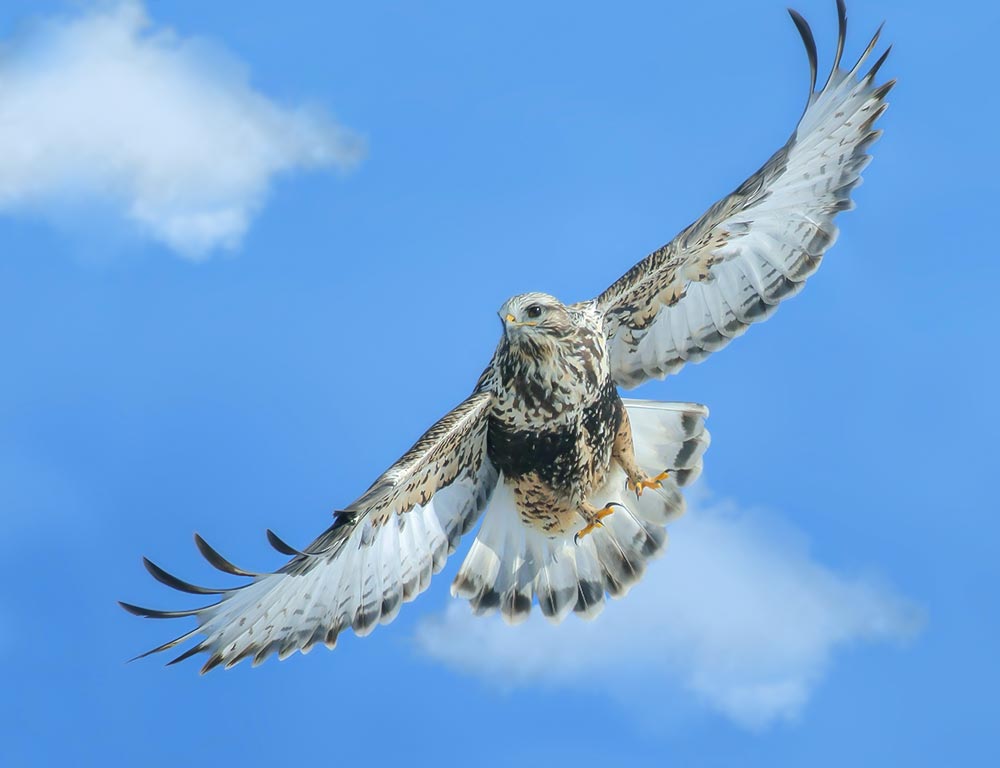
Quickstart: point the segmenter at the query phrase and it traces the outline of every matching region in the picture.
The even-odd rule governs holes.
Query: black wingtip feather
[[[146,613],[146,609],[140,607],[123,601],[117,601],[120,606],[130,614],[141,617],[145,617]]]
[[[814,93],[816,88],[818,65],[818,54],[815,39],[810,26],[803,16],[796,10],[789,8],[788,12],[792,19],[801,37],[806,50],[810,66],[810,94]]]
[[[891,79],[884,84],[873,91],[873,96],[877,99],[883,99],[892,89],[896,85],[897,81],[896,79]]]
[[[198,643],[165,664],[165,666],[172,666],[184,661],[201,652],[207,649],[203,643]]]
[[[166,611],[147,608],[128,603],[122,601],[118,601],[120,606],[128,612],[134,615],[145,618],[165,619],[172,618],[181,618],[196,615],[204,609],[204,607],[193,609],[174,611]]]
[[[210,565],[221,571],[232,575],[256,578],[263,574],[248,571],[238,567],[233,564],[225,558],[216,550],[212,547],[196,532],[194,538],[197,547],[202,555]]]
[[[212,655],[205,663],[199,671],[199,675],[204,675],[213,670],[223,662],[223,658],[218,655]],[[229,668],[228,663],[226,668]]]
[[[885,24],[884,20],[878,27],[870,41],[852,69],[850,74],[853,76],[856,75],[861,66],[875,48],[879,40]]]
[[[834,61],[829,75],[823,89],[824,90],[830,85],[839,69],[846,41],[847,31],[847,17],[845,0],[837,0],[838,22],[838,38]]]
[[[147,558],[143,557],[143,564],[147,571],[152,575],[154,579],[167,586],[182,592],[199,595],[219,595],[231,591],[226,589],[214,589],[201,587],[182,580],[161,568]]]
[[[270,529],[266,529],[266,534],[269,544],[277,551],[281,554],[288,556],[307,556],[303,552],[291,546],[285,542]]]
[[[874,79],[880,69],[884,64],[892,50],[892,45],[890,44],[886,50],[873,65],[869,71],[865,76],[866,80],[870,81]]]
[[[130,663],[135,661],[172,648],[194,636],[199,631],[196,629],[179,636],[156,647],[140,654],[130,659],[125,663]]]

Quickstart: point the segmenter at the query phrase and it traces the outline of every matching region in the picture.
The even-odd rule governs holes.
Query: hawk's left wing
[[[605,315],[612,375],[620,386],[632,387],[651,377],[661,378],[680,369],[687,362],[698,362],[744,332],[750,323],[766,319],[781,301],[801,289],[837,236],[836,213],[854,207],[849,194],[860,182],[860,173],[870,160],[865,149],[881,135],[872,125],[887,107],[884,99],[894,82],[878,86],[873,81],[889,50],[861,77],[861,66],[877,44],[878,32],[850,72],[839,67],[846,36],[846,15],[843,0],[838,0],[840,34],[833,68],[822,90],[816,91],[817,53],[810,27],[795,11],[790,12],[807,48],[811,69],[811,90],[807,107],[791,139],[756,173],[668,244],[637,264],[594,301]]]
[[[377,623],[387,623],[397,616],[401,602],[409,602],[428,587],[432,573],[438,572],[462,536],[476,522],[495,486],[498,475],[486,456],[485,441],[493,394],[480,390],[430,428],[411,449],[372,485],[359,499],[337,514],[334,524],[303,551],[294,550],[268,530],[272,546],[293,558],[275,573],[257,574],[235,567],[195,534],[196,545],[211,565],[227,573],[253,579],[248,584],[228,589],[207,589],[182,581],[144,558],[145,567],[159,581],[182,592],[203,595],[222,595],[218,602],[192,610],[162,611],[121,603],[130,613],[149,618],[196,617],[198,627],[148,652],[144,656],[174,647],[200,634],[205,637],[170,663],[175,663],[203,651],[209,654],[203,673],[222,663],[228,668],[248,657],[259,663],[275,651],[281,659],[297,650],[307,653],[318,640],[333,648],[340,632],[350,626],[358,636],[368,634]]]

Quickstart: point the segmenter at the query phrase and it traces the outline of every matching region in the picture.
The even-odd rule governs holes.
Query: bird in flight
[[[836,214],[854,207],[850,196],[870,158],[865,151],[882,133],[872,126],[885,109],[893,80],[879,86],[874,80],[889,51],[862,71],[879,38],[877,31],[853,67],[840,67],[847,31],[845,2],[838,0],[839,33],[833,66],[823,86],[817,89],[817,50],[810,27],[796,11],[789,11],[809,54],[810,88],[807,106],[791,138],[759,170],[666,245],[647,256],[596,298],[570,305],[542,292],[511,297],[499,310],[503,331],[492,359],[469,397],[435,424],[359,498],[336,513],[333,524],[307,547],[297,551],[268,530],[270,544],[291,559],[274,573],[256,573],[236,567],[196,534],[196,546],[213,567],[250,581],[227,589],[208,589],[184,581],[143,559],[153,578],[181,592],[218,597],[211,605],[187,610],[157,610],[121,603],[132,614],[157,619],[194,617],[196,627],[141,656],[164,651],[201,637],[170,663],[207,653],[202,672],[250,658],[256,665],[275,652],[281,659],[321,642],[332,648],[346,627],[361,636],[394,619],[403,605],[424,591],[464,535],[482,518],[481,525],[452,586],[452,594],[467,599],[477,615],[498,611],[511,624],[526,619],[536,601],[542,615],[557,623],[573,612],[590,619],[602,610],[606,596],[622,597],[666,544],[665,525],[685,509],[680,488],[697,478],[709,440],[704,405],[623,399],[618,391],[677,372],[688,362],[699,362],[772,313],[781,301],[799,292],[837,236]]]

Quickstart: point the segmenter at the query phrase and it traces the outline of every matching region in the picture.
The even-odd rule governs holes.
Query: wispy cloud
[[[803,536],[790,526],[760,511],[742,510],[730,503],[696,502],[686,516],[671,527],[671,546],[663,559],[653,564],[645,577],[622,601],[612,601],[597,620],[587,623],[570,616],[561,626],[551,626],[536,612],[526,624],[511,629],[495,617],[475,618],[465,603],[453,603],[443,614],[426,619],[418,629],[417,642],[425,654],[501,688],[537,686],[602,690],[617,700],[662,701],[664,685],[686,690],[708,706],[751,730],[798,717],[836,649],[859,641],[899,641],[915,633],[921,624],[921,611],[874,578],[839,574],[812,559]]]
[[[0,47],[0,210],[41,212],[80,203],[111,205],[144,232],[189,258],[202,258],[213,250],[236,248],[265,197],[273,175],[298,169],[351,167],[360,157],[362,142],[318,109],[280,107],[251,87],[244,66],[223,50],[201,39],[182,37],[151,22],[139,1],[104,2],[85,15],[36,22],[26,33]]]

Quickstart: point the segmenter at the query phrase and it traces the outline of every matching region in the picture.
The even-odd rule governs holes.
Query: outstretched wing
[[[142,655],[168,650],[198,635],[205,637],[170,663],[175,663],[203,651],[210,655],[201,672],[223,663],[227,668],[250,656],[256,665],[276,651],[281,659],[300,649],[305,654],[318,640],[333,648],[340,632],[350,626],[358,636],[368,634],[378,622],[389,623],[397,614],[402,602],[408,602],[427,588],[432,574],[438,572],[462,535],[476,522],[496,483],[497,473],[486,456],[485,441],[492,394],[478,391],[430,428],[407,453],[388,470],[359,499],[337,514],[334,524],[303,551],[293,549],[268,530],[272,547],[293,558],[275,573],[257,574],[235,567],[195,534],[196,545],[211,565],[227,573],[253,579],[249,583],[230,589],[207,589],[182,581],[144,558],[144,564],[155,579],[179,591],[202,595],[222,595],[218,602],[194,610],[162,611],[121,603],[130,613],[149,618],[196,617],[198,627]]]
[[[838,0],[839,36],[833,68],[822,90],[816,91],[817,53],[812,31],[799,13],[789,11],[805,43],[811,68],[810,98],[801,120],[788,142],[732,194],[712,206],[705,214],[664,247],[646,257],[594,301],[605,316],[613,377],[620,386],[632,387],[651,377],[661,378],[677,371],[687,362],[698,362],[744,332],[750,323],[765,320],[783,300],[801,289],[837,236],[835,214],[853,207],[850,196],[870,158],[865,151],[881,134],[872,125],[888,106],[884,100],[895,81],[876,87],[874,79],[890,50],[886,51],[864,75],[858,76],[863,63],[877,46],[878,31],[852,70],[839,68],[847,31],[844,0]]]

